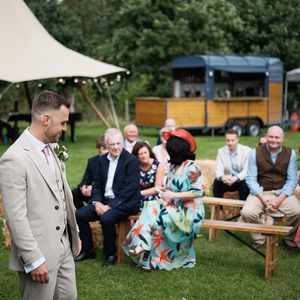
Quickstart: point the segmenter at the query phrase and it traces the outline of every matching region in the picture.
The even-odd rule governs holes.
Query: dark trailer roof
[[[282,82],[283,70],[283,66],[281,60],[273,57],[255,56],[248,55],[244,56],[240,55],[196,55],[194,56],[182,56],[175,58],[172,62],[172,69],[184,69],[205,68],[208,70],[212,70],[225,71],[235,73],[264,73],[269,76],[271,81]]]

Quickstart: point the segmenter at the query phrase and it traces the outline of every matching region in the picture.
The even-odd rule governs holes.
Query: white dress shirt
[[[107,178],[107,182],[106,183],[104,196],[108,198],[114,198],[115,196],[113,192],[112,185],[113,187],[113,182],[117,166],[119,158],[119,156],[115,158],[111,157],[110,152],[107,156],[107,157],[109,161],[109,166]]]

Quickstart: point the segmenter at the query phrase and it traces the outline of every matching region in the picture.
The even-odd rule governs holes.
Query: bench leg
[[[126,219],[118,224],[117,226],[118,230],[117,239],[117,263],[122,263],[124,260],[124,253],[122,249],[122,245],[124,241],[129,230],[130,225],[128,219]]]
[[[220,218],[220,207],[215,205],[211,207],[211,214],[210,219],[213,220],[219,220]],[[212,228],[210,228],[209,231],[209,241],[212,241],[216,239],[217,234],[217,230]]]
[[[277,241],[277,237],[273,236],[266,236],[266,248],[265,267],[265,279],[269,280],[270,279],[271,279],[276,266],[277,260],[277,248],[278,244]]]

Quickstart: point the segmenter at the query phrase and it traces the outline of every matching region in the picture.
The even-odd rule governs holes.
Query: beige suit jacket
[[[3,155],[0,160],[0,191],[3,197],[3,201],[6,217],[12,238],[12,248],[10,260],[10,269],[17,271],[24,271],[24,264],[30,264],[44,256],[48,264],[49,270],[53,269],[57,264],[59,256],[59,251],[65,221],[61,216],[61,206],[59,200],[59,194],[55,185],[55,180],[50,176],[49,167],[42,157],[28,140],[28,137],[23,133],[18,139]],[[59,166],[62,178],[64,188],[68,227],[71,235],[70,240],[71,240],[73,253],[77,251],[79,235],[75,215],[75,210],[72,199],[72,194],[66,179],[63,166],[55,154],[54,155],[55,159]]]
[[[220,179],[222,176],[226,175],[231,174],[231,165],[229,149],[227,145],[225,145],[225,146],[219,149],[218,148],[218,152],[216,162],[216,178]],[[237,144],[237,161],[239,172],[237,176],[240,180],[244,180],[247,174],[248,166],[248,160],[251,149],[250,147],[241,144]]]

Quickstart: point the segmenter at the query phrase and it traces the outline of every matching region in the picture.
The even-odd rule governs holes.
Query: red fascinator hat
[[[184,129],[178,128],[173,131],[167,132],[166,131],[163,135],[166,140],[171,137],[174,136],[182,139],[186,141],[190,146],[190,150],[191,152],[195,152],[197,149],[197,145],[196,141],[192,135],[186,130]]]

